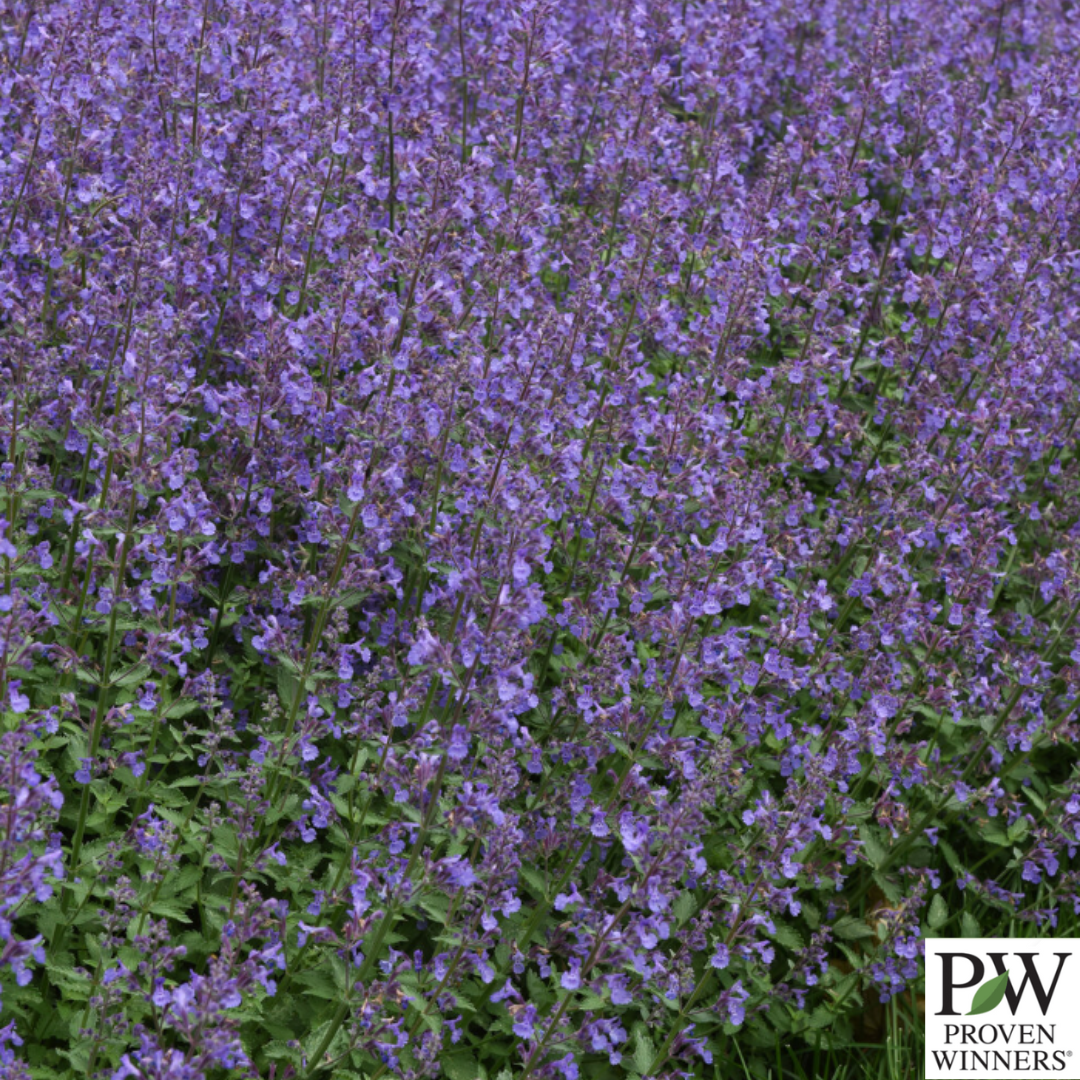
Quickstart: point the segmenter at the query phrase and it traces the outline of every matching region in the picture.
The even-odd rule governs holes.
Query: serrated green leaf
[[[153,914],[170,918],[185,924],[190,924],[191,920],[183,910],[174,905],[159,901],[150,906],[149,911]]]
[[[371,593],[357,589],[346,589],[334,602],[334,607],[348,609],[354,607],[360,603],[370,595]]]
[[[202,707],[198,702],[192,699],[179,699],[168,704],[165,709],[164,715],[170,718],[177,719],[182,718],[189,715],[193,712],[200,710]]]
[[[928,922],[931,928],[938,929],[948,921],[949,915],[948,908],[940,892],[933,897],[928,914]]]
[[[420,897],[419,905],[424,912],[429,915],[439,924],[446,924],[449,905],[449,901],[446,896],[438,894],[427,894]]]
[[[966,870],[953,847],[948,842],[943,839],[939,839],[937,847],[941,850],[950,869],[959,876],[965,875]]]
[[[46,967],[49,983],[60,991],[65,999],[75,1001],[85,1001],[89,998],[92,985],[92,981],[87,975],[76,972],[72,967],[49,963]]]
[[[349,773],[344,773],[338,777],[335,783],[338,794],[342,795],[346,795],[356,787],[356,777]],[[368,755],[366,750],[362,750],[358,755],[358,768],[362,769],[367,760]]]
[[[62,497],[59,493],[50,489],[38,488],[34,489],[28,489],[21,492],[18,496],[22,502],[32,502],[58,498]]]
[[[673,912],[677,925],[682,926],[693,914],[697,907],[697,902],[692,892],[686,891],[680,893],[673,906]]]
[[[286,710],[292,709],[300,683],[298,676],[289,671],[286,664],[282,663],[277,667],[276,676],[276,682],[279,698]]]
[[[1008,827],[1007,837],[1009,843],[1020,842],[1029,834],[1030,826],[1026,817],[1019,817],[1013,824]]]
[[[634,1028],[635,1044],[633,1055],[633,1062],[635,1069],[643,1075],[648,1073],[656,1055],[656,1050],[645,1024],[639,1022]]]
[[[301,1055],[298,1047],[290,1044],[291,1040],[274,1039],[262,1045],[261,1052],[268,1058],[272,1060],[283,1060],[293,1062],[299,1065]]]
[[[118,678],[112,681],[111,685],[115,687],[128,688],[140,685],[152,674],[152,669],[149,664],[141,663],[132,668]]]
[[[71,1050],[57,1050],[58,1055],[68,1061],[76,1075],[85,1075],[90,1063],[90,1057],[91,1043],[76,1044]],[[54,1070],[40,1066],[35,1066],[30,1073],[35,1080],[44,1080],[59,1075]]]
[[[875,883],[884,895],[886,899],[890,904],[895,905],[899,904],[904,898],[904,891],[895,881],[876,871],[875,871],[872,876]]]
[[[546,984],[535,971],[529,970],[526,974],[526,982],[528,990],[527,1000],[539,1008],[543,1008],[553,1000],[553,996]]]
[[[459,1052],[448,1056],[442,1063],[443,1072],[452,1080],[477,1080],[479,1073],[478,1063],[472,1055]]]
[[[807,1026],[811,1029],[818,1029],[830,1026],[836,1019],[834,1011],[827,1006],[823,1005],[814,1009],[807,1021]]]
[[[991,1011],[1002,1001],[1005,996],[1008,985],[1008,970],[982,984],[973,998],[972,1007],[967,1015],[980,1015]]]
[[[805,947],[805,942],[801,934],[794,928],[787,924],[781,923],[776,923],[776,931],[773,937],[776,942],[791,950],[799,950]]]
[[[322,1043],[327,1034],[331,1029],[331,1021],[327,1020],[314,1028],[310,1034],[304,1039],[305,1047],[309,1060]],[[332,1060],[343,1047],[346,1038],[343,1030],[339,1027],[326,1051],[326,1061]]]
[[[696,1025],[698,1029],[710,1029],[716,1027],[719,1020],[717,1013],[709,1010],[699,1010],[689,1014],[688,1019]]]
[[[518,870],[537,898],[543,899],[546,895],[545,879],[543,874],[538,870],[532,867],[527,866],[523,866]]]
[[[874,936],[874,930],[866,923],[851,916],[845,916],[836,922],[833,927],[836,937],[847,940],[859,940]]]
[[[860,826],[859,832],[866,855],[873,866],[878,868],[887,860],[887,851],[869,826]]]
[[[340,1001],[341,993],[332,977],[322,970],[314,970],[301,973],[294,978],[294,982],[304,987],[304,995],[331,1001]]]
[[[182,894],[196,884],[201,878],[203,874],[202,866],[192,863],[185,863],[174,875],[170,875],[168,881],[173,893]]]
[[[587,1011],[595,1011],[604,1008],[606,1004],[605,999],[601,996],[590,991],[584,990],[579,994],[579,998],[575,1003],[575,1008]]]

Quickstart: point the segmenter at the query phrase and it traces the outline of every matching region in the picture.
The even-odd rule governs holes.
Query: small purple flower
[[[575,959],[570,959],[568,970],[563,973],[561,977],[560,984],[563,989],[572,990],[576,990],[580,988],[581,984],[581,964],[579,960]]]
[[[20,688],[22,684],[21,680],[15,679],[10,682],[9,687],[9,705],[12,711],[17,714],[23,714],[27,712],[30,706],[30,701],[28,696],[22,692]]]

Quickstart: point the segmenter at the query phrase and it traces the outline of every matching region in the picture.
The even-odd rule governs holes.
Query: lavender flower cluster
[[[1080,914],[1080,637],[1080,389],[1079,8],[1068,0],[679,0],[8,0],[0,15],[0,1076],[431,1078],[699,1077],[733,1051],[850,1033],[850,1014],[911,989],[926,933],[977,934],[1004,918],[1050,929]]]

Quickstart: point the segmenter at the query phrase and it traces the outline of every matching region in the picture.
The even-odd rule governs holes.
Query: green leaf
[[[190,699],[177,699],[166,706],[162,714],[164,716],[173,719],[177,719],[185,717],[202,708],[198,701]]]
[[[542,1008],[554,1000],[553,996],[544,982],[535,971],[528,970],[526,974],[526,980],[528,991],[528,1000],[539,1008]]]
[[[1020,842],[1029,834],[1030,826],[1026,817],[1021,817],[1008,827],[1007,836],[1009,843]]]
[[[1005,996],[1008,984],[1008,970],[984,983],[977,991],[972,1002],[972,1007],[967,1015],[980,1015],[995,1009]]]
[[[633,1055],[634,1068],[643,1075],[648,1073],[656,1054],[655,1047],[649,1035],[645,1024],[640,1022],[634,1027],[635,1047]]]
[[[855,940],[873,937],[875,932],[868,924],[850,916],[845,916],[836,922],[833,929],[837,937],[847,940]]]
[[[892,879],[879,872],[875,871],[872,876],[875,883],[884,895],[889,904],[895,906],[901,903],[905,896],[904,890]]]
[[[938,929],[948,921],[949,914],[947,905],[940,893],[934,895],[928,914],[928,921],[931,928]]]
[[[948,842],[943,839],[939,839],[937,847],[941,850],[946,862],[952,871],[959,876],[966,874],[966,868],[960,860],[955,850]]]
[[[56,1050],[59,1055],[71,1064],[73,1070],[76,1075],[85,1075],[90,1064],[90,1043],[85,1043],[69,1051],[65,1050]],[[31,1067],[31,1075],[34,1080],[51,1080],[62,1075],[48,1066],[38,1064]]]
[[[322,1042],[331,1028],[331,1021],[328,1020],[320,1024],[303,1040],[309,1061]],[[339,1027],[326,1051],[326,1057],[321,1064],[333,1059],[341,1050],[345,1041],[344,1032]]]
[[[290,672],[285,664],[281,664],[277,669],[277,686],[279,698],[283,706],[287,711],[292,709],[299,687],[299,678]]]
[[[32,502],[61,497],[59,493],[51,489],[39,488],[37,489],[31,489],[22,491],[19,497],[22,502]]]
[[[827,1027],[833,1023],[836,1019],[834,1011],[825,1005],[817,1007],[811,1014],[807,1022],[807,1026],[813,1030]]]
[[[182,894],[189,890],[200,881],[204,872],[202,866],[195,863],[185,863],[170,879],[171,890],[177,894]]]
[[[977,920],[970,912],[964,911],[961,922],[961,936],[965,938],[977,938],[982,936],[981,929]]]
[[[527,884],[532,889],[535,896],[540,899],[546,899],[546,884],[544,876],[541,872],[530,866],[523,866],[519,868],[519,873],[524,877]]]
[[[146,681],[147,677],[152,674],[152,669],[149,664],[137,664],[112,681],[111,685],[116,687],[127,688],[136,686]]]
[[[429,894],[421,897],[418,904],[425,913],[435,919],[438,924],[446,924],[449,905],[449,901],[446,896],[437,894]]]
[[[294,982],[303,986],[305,995],[325,1000],[339,1002],[342,996],[332,977],[323,971],[314,970],[302,972],[295,977]]]
[[[48,979],[51,985],[60,990],[64,998],[68,1000],[83,1002],[89,998],[92,987],[91,979],[86,975],[76,972],[72,967],[50,963],[46,965]]]
[[[174,905],[159,900],[150,906],[149,910],[151,914],[162,916],[166,918],[170,918],[185,924],[190,924],[191,920],[182,909]]]
[[[680,893],[673,906],[673,914],[676,920],[678,926],[682,926],[692,915],[697,907],[697,902],[695,897],[692,892],[686,891]]]
[[[783,923],[776,922],[776,931],[773,936],[775,941],[786,948],[793,950],[798,950],[805,947],[805,942],[802,936],[795,928]]]
[[[873,867],[879,867],[887,860],[887,851],[874,832],[869,826],[863,825],[858,829],[866,854]]]
[[[334,607],[349,609],[363,602],[370,594],[368,591],[357,589],[346,589],[334,602]]]
[[[601,996],[587,990],[581,992],[579,999],[574,1006],[577,1010],[594,1011],[604,1008],[606,1004],[605,999]]]
[[[442,1063],[443,1070],[450,1080],[477,1080],[479,1069],[475,1058],[467,1054],[457,1053],[447,1057]]]
[[[264,1044],[261,1048],[263,1055],[272,1060],[284,1060],[300,1065],[300,1051],[295,1045],[291,1045],[291,1040],[283,1040],[277,1039]]]

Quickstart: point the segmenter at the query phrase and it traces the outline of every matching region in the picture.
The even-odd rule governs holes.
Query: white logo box
[[[1080,938],[934,938],[925,940],[925,994],[926,1080],[1018,1080],[1080,1080]]]

